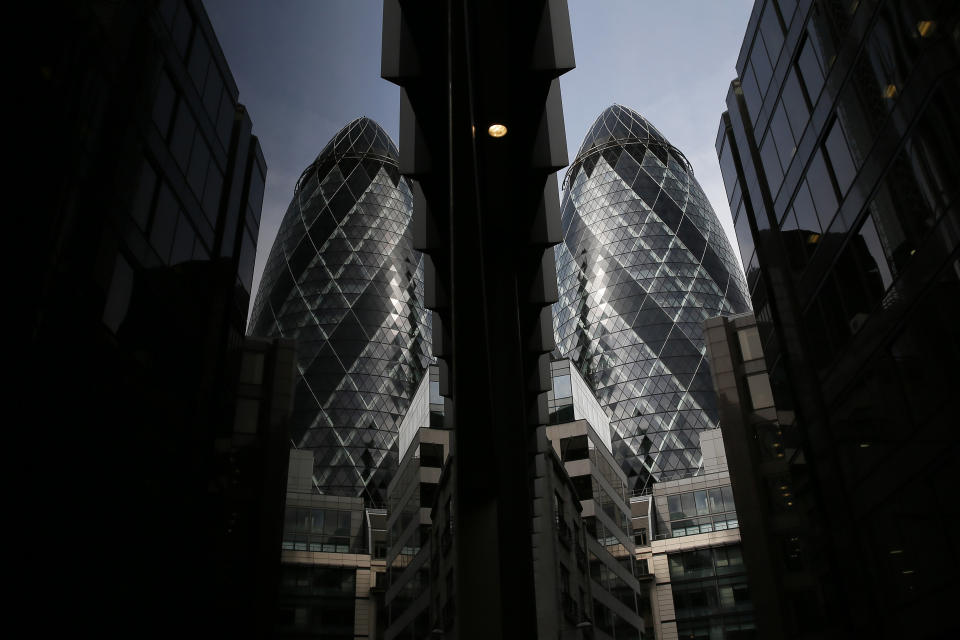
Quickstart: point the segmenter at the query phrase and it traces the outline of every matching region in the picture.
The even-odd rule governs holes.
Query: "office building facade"
[[[110,626],[141,635],[168,635],[188,624],[200,634],[258,628],[263,612],[258,593],[225,579],[224,565],[246,578],[263,573],[264,553],[277,555],[272,533],[249,524],[272,507],[270,487],[282,491],[284,461],[273,465],[271,429],[251,433],[243,445],[233,442],[248,303],[266,167],[250,116],[239,100],[239,91],[201,2],[188,0],[143,3],[37,3],[29,8],[44,15],[23,24],[41,26],[28,38],[31,84],[21,102],[29,111],[30,145],[23,163],[43,184],[29,189],[31,204],[14,218],[11,249],[19,272],[10,298],[17,300],[15,357],[24,355],[13,394],[34,412],[29,447],[35,446],[37,432],[50,440],[49,473],[37,474],[37,494],[64,495],[65,485],[81,488],[59,503],[57,520],[79,523],[70,536],[84,553],[57,559],[55,570],[69,576],[100,576],[96,582],[67,579],[73,597],[42,625],[103,629],[103,602],[111,602]],[[128,560],[151,548],[152,576],[135,590],[130,590]],[[48,569],[33,563],[23,584],[42,580]],[[272,379],[260,388],[265,398],[281,392]],[[225,448],[242,455],[234,466]],[[138,531],[118,538],[105,531]]]
[[[608,420],[585,382],[568,360],[551,362],[552,390],[546,395],[552,410],[551,423],[538,434],[544,448],[536,457],[534,486],[536,498],[532,540],[537,608],[542,637],[638,639],[644,631],[650,602],[650,583],[636,566],[626,489],[628,481],[611,453]],[[424,379],[400,428],[401,465],[389,488],[389,550],[387,556],[389,582],[386,598],[390,618],[385,638],[417,638],[440,631],[452,638],[458,603],[454,575],[459,569],[455,560],[458,528],[452,503],[452,477],[456,472],[456,444],[453,430],[428,426],[445,410],[435,386],[437,367],[431,367],[431,380]]]
[[[720,408],[721,427],[732,487],[736,499],[739,527],[750,544],[743,546],[742,554],[749,577],[756,624],[759,634],[772,640],[787,637],[807,624],[803,605],[814,578],[804,567],[801,540],[809,535],[796,498],[796,486],[805,482],[806,466],[802,456],[793,455],[798,443],[783,435],[795,432],[793,411],[777,411],[773,398],[755,317],[749,313],[737,316],[710,318],[705,324],[705,337]]]
[[[788,637],[831,632],[864,637],[944,637],[957,626],[945,613],[956,598],[956,585],[948,577],[956,566],[955,534],[940,513],[958,448],[951,396],[958,387],[960,276],[957,195],[960,182],[960,128],[956,100],[960,86],[957,34],[960,7],[951,2],[794,2],[766,0],[755,2],[719,128],[717,150],[737,231],[778,418],[789,413],[794,421],[781,423],[777,436],[792,470],[801,462],[806,473],[793,476],[792,509],[802,520],[796,541],[782,548],[782,560],[813,576],[801,594],[790,594],[798,624]]]
[[[697,477],[657,483],[649,495],[632,497],[632,503],[646,506],[650,533],[650,542],[637,548],[638,558],[646,558],[652,582],[653,625],[657,638],[740,639],[768,637],[756,628],[751,588],[746,571],[738,514],[726,461],[724,441],[718,428],[700,434],[704,469]]]
[[[368,504],[384,505],[387,484],[397,465],[397,429],[429,361],[429,335],[423,301],[422,262],[411,241],[412,196],[406,180],[399,175],[396,147],[379,125],[367,118],[357,118],[339,131],[301,176],[269,256],[250,320],[250,332],[257,335],[278,335],[297,338],[300,374],[290,438],[297,447],[316,451],[315,480],[319,493],[363,497]]]
[[[363,497],[317,494],[314,483],[315,451],[291,448],[284,510],[276,614],[270,638],[320,638],[332,640],[352,640],[382,637],[386,620],[383,604],[386,579],[385,569],[386,513],[384,509],[365,507]]]
[[[575,489],[581,510],[574,537],[579,539],[579,525],[585,530],[584,546],[577,551],[577,563],[586,562],[590,577],[589,601],[584,610],[593,626],[594,638],[636,639],[653,632],[650,605],[650,582],[646,579],[647,571],[637,567],[627,478],[612,454],[609,421],[584,380],[569,360],[551,362],[552,388],[548,395],[548,403],[560,409],[552,412],[551,423],[545,430],[557,459]]]
[[[700,471],[699,432],[716,426],[717,408],[704,349],[701,324],[706,317],[748,310],[744,278],[728,241],[686,158],[640,114],[615,104],[600,114],[588,133],[564,180],[561,218],[564,241],[555,250],[560,296],[553,313],[559,354],[572,360],[592,385],[611,422],[614,451],[634,486],[693,475]]]

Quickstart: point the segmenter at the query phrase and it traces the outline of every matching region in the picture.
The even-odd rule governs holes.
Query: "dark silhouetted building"
[[[797,443],[784,436],[784,426],[792,426],[795,417],[789,412],[778,412],[774,402],[755,318],[750,313],[737,316],[711,318],[705,322],[705,335],[714,383],[717,390],[723,440],[733,493],[736,499],[739,526],[747,543],[742,546],[742,554],[749,578],[757,631],[760,637],[773,639],[787,637],[798,624],[783,613],[790,608],[789,601],[795,598],[803,599],[813,584],[812,574],[804,571],[800,541],[805,529],[796,506],[795,477],[802,478],[806,472],[803,457],[795,455]]]
[[[749,284],[778,423],[765,446],[778,446],[791,479],[788,517],[797,520],[787,544],[774,548],[780,567],[811,576],[780,595],[786,637],[953,637],[960,626],[949,610],[957,598],[957,539],[948,507],[952,468],[959,454],[953,397],[960,386],[960,241],[957,199],[960,182],[960,93],[959,6],[953,2],[759,0],[754,5],[719,130],[717,148]]]
[[[456,472],[449,476],[454,521],[464,523],[451,531],[457,608],[453,623],[458,637],[513,638],[553,637],[557,621],[538,619],[534,550],[528,543],[536,535],[537,483],[548,444],[539,427],[548,421],[545,393],[549,387],[549,355],[554,347],[549,306],[556,300],[556,281],[551,247],[560,241],[556,172],[567,164],[559,76],[575,66],[566,0],[542,0],[522,3],[492,0],[429,4],[385,0],[384,7],[381,77],[400,85],[400,172],[412,180],[414,246],[424,252],[425,307],[434,310],[432,339],[438,363],[440,393],[445,397],[444,421],[454,429]]]
[[[278,509],[272,498],[282,494],[285,460],[272,454],[283,422],[282,362],[291,345],[263,346],[263,354],[277,372],[246,388],[246,400],[262,400],[263,413],[236,419],[244,347],[244,333],[266,168],[249,116],[238,100],[238,90],[200,1],[169,0],[155,3],[42,3],[42,27],[28,42],[29,90],[20,93],[36,123],[24,165],[43,183],[30,192],[31,206],[14,214],[12,255],[19,273],[9,299],[17,300],[15,353],[23,357],[14,392],[26,406],[33,407],[28,447],[52,452],[43,474],[30,473],[31,483],[46,498],[29,509],[45,512],[50,499],[59,500],[55,515],[29,518],[51,541],[30,540],[38,548],[57,548],[67,536],[75,552],[56,555],[50,566],[32,565],[23,585],[44,583],[54,564],[70,594],[56,616],[46,616],[38,623],[153,636],[189,628],[199,634],[259,628],[264,611],[259,592],[238,594],[223,576],[259,576],[276,552],[277,532],[257,529],[260,518]],[[133,563],[148,569],[134,578]],[[58,535],[67,522],[71,533]]]
[[[369,505],[385,505],[386,487],[397,466],[397,428],[429,361],[429,336],[423,298],[421,255],[413,250],[411,229],[412,199],[409,186],[399,173],[396,147],[379,125],[367,118],[357,118],[338,132],[301,176],[269,256],[252,313],[249,330],[256,335],[277,335],[297,338],[300,376],[290,437],[297,448],[314,450],[316,490],[325,494],[363,497]]]
[[[744,278],[728,241],[685,156],[642,116],[617,104],[606,109],[594,122],[565,178],[561,218],[564,242],[555,249],[560,299],[553,309],[559,353],[573,361],[592,385],[612,424],[614,452],[634,486],[695,475],[702,469],[698,433],[716,426],[717,409],[702,337],[702,322],[710,316],[748,311]]]

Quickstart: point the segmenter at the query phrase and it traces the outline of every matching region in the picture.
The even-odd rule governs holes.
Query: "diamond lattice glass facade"
[[[649,479],[668,480],[695,474],[701,466],[699,432],[717,426],[717,405],[705,353],[702,324],[707,317],[748,311],[744,278],[729,243],[686,158],[640,115],[617,104],[606,109],[593,124],[565,178],[562,206],[563,241],[556,249],[560,298],[553,311],[559,352],[573,361],[593,385],[599,401],[610,416],[615,453],[634,485],[644,485]]]
[[[408,184],[399,174],[397,149],[383,129],[370,119],[360,118],[344,126],[300,177],[265,267],[250,323],[251,334],[296,337],[299,374],[290,434],[293,446],[315,450],[314,480],[321,493],[362,496],[370,503],[382,504],[390,477],[397,464],[398,426],[429,363],[429,335],[424,307],[421,255],[413,250],[411,233],[412,197]]]

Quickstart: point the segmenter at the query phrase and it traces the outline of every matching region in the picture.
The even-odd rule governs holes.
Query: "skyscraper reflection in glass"
[[[743,274],[726,237],[685,156],[639,114],[618,104],[603,110],[587,134],[565,178],[562,205],[563,242],[555,248],[560,298],[553,311],[559,353],[572,360],[594,387],[598,399],[610,417],[615,453],[636,488],[651,480],[672,480],[696,474],[702,465],[698,433],[718,425],[717,403],[705,353],[702,324],[705,318],[749,311]]]
[[[399,174],[397,148],[379,125],[368,118],[360,118],[343,127],[302,174],[267,261],[250,322],[251,334],[296,338],[299,375],[291,424],[291,446],[313,450],[315,487],[322,493],[364,497],[369,503],[384,504],[387,484],[397,464],[398,426],[429,363],[429,336],[423,303],[422,257],[412,249],[412,195],[408,184]]]

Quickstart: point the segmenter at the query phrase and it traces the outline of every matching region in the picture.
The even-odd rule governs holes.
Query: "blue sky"
[[[268,165],[268,171],[254,279],[255,291],[266,259],[300,173],[343,125],[362,114],[379,122],[396,142],[399,116],[399,88],[379,78],[382,8],[381,0],[204,0],[204,4],[239,88],[241,102],[247,106]],[[560,78],[570,160],[593,121],[609,104],[618,103],[640,112],[686,155],[735,248],[736,242],[714,146],[724,102],[753,2],[749,0],[568,0],[577,68]]]

